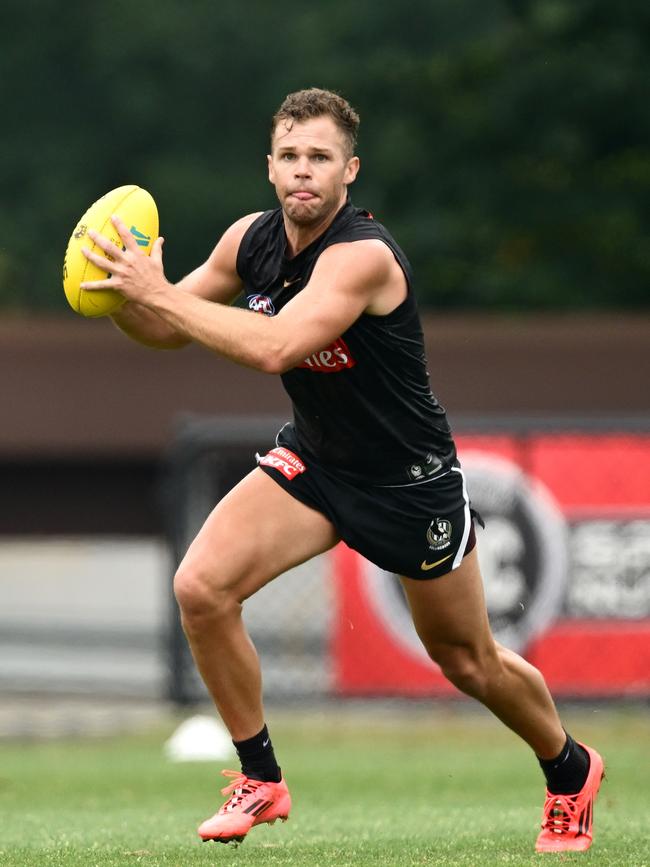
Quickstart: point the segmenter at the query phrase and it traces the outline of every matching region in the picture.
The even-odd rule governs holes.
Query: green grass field
[[[563,856],[534,855],[533,848],[544,793],[541,775],[524,745],[484,714],[445,709],[424,713],[420,707],[398,712],[332,712],[310,715],[269,713],[275,745],[292,790],[295,805],[289,823],[256,828],[240,847],[199,843],[194,831],[198,822],[218,808],[220,779],[211,764],[168,764],[160,749],[170,727],[142,735],[109,739],[32,743],[6,742],[0,745],[0,866],[5,867],[106,867],[224,865],[295,865],[299,867],[351,867],[355,865],[472,865],[584,864],[641,867],[650,865],[650,784],[647,771],[648,743],[647,710],[586,710],[565,715],[565,724],[578,737],[590,741],[605,754],[609,771],[596,809],[596,840],[590,852]]]

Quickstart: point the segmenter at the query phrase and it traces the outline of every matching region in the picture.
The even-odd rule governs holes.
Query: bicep
[[[237,255],[242,238],[249,227],[260,214],[251,214],[237,221],[223,235],[206,261],[176,284],[179,289],[213,302],[229,304],[238,296],[242,288],[242,283],[236,268]]]
[[[292,361],[297,361],[325,347],[338,338],[366,311],[385,286],[390,264],[383,249],[378,246],[367,246],[369,242],[356,242],[331,246],[320,257],[308,284],[282,309],[276,318],[278,326],[283,328],[288,344],[287,353]]]

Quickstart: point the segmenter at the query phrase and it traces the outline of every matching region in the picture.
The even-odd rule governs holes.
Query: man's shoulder
[[[249,241],[255,237],[264,237],[269,233],[277,232],[283,225],[281,208],[250,213],[241,218],[233,224],[231,228],[235,231],[239,233],[241,241],[245,238]]]
[[[330,264],[336,260],[350,264],[353,264],[358,261],[370,267],[376,267],[382,263],[394,262],[394,255],[390,248],[382,238],[374,236],[336,239],[321,250],[317,258]]]
[[[321,253],[325,258],[321,265],[331,267],[335,265],[338,258],[338,264],[347,268],[350,274],[357,273],[362,281],[374,279],[378,282],[391,279],[401,283],[401,276],[397,275],[400,269],[405,278],[408,286],[412,285],[412,270],[406,255],[383,224],[375,219],[371,212],[358,208],[350,208],[345,219],[341,220],[338,226],[334,226]]]
[[[237,220],[231,225],[229,230],[234,233],[238,233],[243,236],[254,224],[268,222],[269,216],[275,212],[273,211],[260,211],[247,214]]]
[[[277,209],[248,214],[231,227],[236,236],[236,266],[238,274],[244,279],[250,275],[251,269],[261,275],[264,271],[263,281],[267,279],[266,270],[270,267],[275,269],[275,264],[270,264],[269,260],[274,260],[282,254],[282,245],[278,243],[283,226],[281,209]]]
[[[352,250],[364,255],[370,254],[380,258],[395,256],[404,267],[409,267],[407,258],[400,247],[384,224],[375,219],[372,213],[360,208],[351,208],[345,218],[338,223],[333,225],[327,236],[323,250],[331,247],[349,244]]]
[[[384,225],[376,219],[370,211],[352,206],[342,214],[342,219],[334,223],[329,234],[328,242],[333,244],[348,241],[355,241],[377,239],[394,244],[394,239]]]
[[[222,237],[221,243],[238,246],[245,234],[251,227],[265,212],[255,212],[246,215],[238,219],[227,227]]]

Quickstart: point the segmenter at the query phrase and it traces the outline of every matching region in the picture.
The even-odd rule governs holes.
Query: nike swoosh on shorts
[[[427,571],[439,565],[449,559],[454,554],[450,554],[433,563],[429,564],[423,559],[420,569],[424,571]]]

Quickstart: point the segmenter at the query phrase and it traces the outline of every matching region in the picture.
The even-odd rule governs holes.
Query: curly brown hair
[[[273,117],[271,129],[271,144],[279,121],[288,121],[299,122],[326,115],[330,116],[345,137],[349,158],[353,156],[357,139],[357,134],[360,121],[359,116],[352,106],[341,96],[337,92],[316,88],[308,88],[288,94]]]

